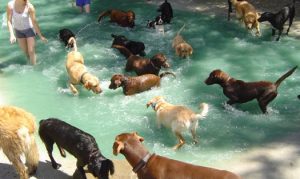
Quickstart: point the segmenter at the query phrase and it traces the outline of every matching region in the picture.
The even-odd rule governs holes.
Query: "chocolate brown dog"
[[[171,66],[167,63],[167,58],[162,53],[158,53],[155,55],[150,59],[134,55],[126,48],[122,46],[118,45],[114,45],[111,47],[118,49],[127,59],[126,68],[124,69],[128,72],[131,71],[135,71],[137,75],[150,74],[158,75],[161,68],[161,67],[168,68]]]
[[[103,156],[98,146],[94,137],[87,133],[61,120],[54,118],[48,118],[50,119],[40,120],[39,134],[46,147],[49,156],[51,160],[52,166],[54,169],[58,169],[61,165],[57,163],[54,159],[52,153],[53,149],[53,145],[55,142],[57,146],[62,157],[66,157],[65,149],[77,159],[76,165],[78,170],[83,178],[86,179],[86,176],[83,167],[87,164],[88,171],[96,177],[103,179],[109,179],[109,173],[112,175],[114,172],[114,166],[112,161]]]
[[[100,22],[104,16],[110,16],[110,20],[111,22],[115,22],[121,26],[124,27],[128,27],[133,28],[135,25],[135,21],[134,23],[135,18],[135,14],[134,12],[130,10],[126,12],[124,11],[113,9],[112,10],[108,10],[103,12],[99,15],[98,22]]]
[[[219,84],[223,89],[224,95],[228,97],[229,101],[226,103],[230,105],[237,103],[244,103],[252,100],[257,99],[260,108],[263,113],[267,112],[267,106],[272,100],[276,98],[277,94],[277,89],[283,80],[289,76],[296,70],[297,66],[296,66],[283,75],[274,83],[266,81],[252,82],[245,82],[241,80],[237,80],[231,77],[224,72],[218,69],[211,72],[209,76],[204,82],[208,85]]]
[[[138,179],[240,179],[240,176],[226,170],[222,170],[201,166],[197,166],[192,164],[186,163],[176,160],[171,159],[161,156],[155,154],[151,154],[143,145],[144,138],[140,136],[135,132],[133,133],[123,133],[117,136],[113,145],[113,154],[117,155],[120,153],[124,155],[129,163],[133,168],[133,172],[137,173]]]
[[[135,77],[130,77],[120,74],[115,74],[111,79],[111,83],[109,86],[110,89],[114,89],[114,90],[120,87],[124,88],[123,89],[123,93],[126,95],[132,95],[136,93],[138,93],[151,89],[152,87],[156,87],[160,86],[160,79],[169,74],[174,76],[175,77],[176,77],[175,74],[174,74],[170,72],[164,72],[158,76],[151,74],[147,74]]]

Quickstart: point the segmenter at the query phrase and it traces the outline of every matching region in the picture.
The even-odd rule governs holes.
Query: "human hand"
[[[44,43],[47,43],[48,41],[45,37],[41,35],[40,38]]]
[[[12,44],[16,42],[16,37],[13,35],[11,35],[10,38],[10,43]]]

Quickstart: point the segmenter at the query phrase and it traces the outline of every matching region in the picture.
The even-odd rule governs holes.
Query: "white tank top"
[[[15,9],[15,0],[13,0],[8,3],[8,7],[13,11],[12,15],[12,19],[13,27],[18,30],[23,30],[28,29],[33,27],[31,19],[29,15],[29,2],[27,3],[23,12],[22,13],[18,13]]]

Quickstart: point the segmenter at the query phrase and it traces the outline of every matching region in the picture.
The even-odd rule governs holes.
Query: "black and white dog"
[[[146,55],[144,49],[145,51],[145,46],[143,42],[135,41],[127,39],[125,36],[121,35],[119,35],[111,34],[111,35],[113,38],[112,46],[114,49],[114,45],[119,45],[124,47],[128,49],[132,54],[137,55],[144,56]],[[121,50],[120,53],[122,53]]]
[[[272,29],[272,36],[276,35],[275,34],[275,31],[278,30],[279,32],[278,36],[276,40],[278,41],[279,40],[281,35],[284,28],[284,25],[287,20],[289,20],[289,25],[286,34],[288,35],[290,28],[293,22],[293,20],[295,16],[295,0],[293,0],[293,3],[282,8],[279,12],[275,13],[269,12],[264,12],[257,21],[262,22],[266,21],[270,22],[273,28]]]
[[[72,37],[76,38],[75,37],[75,34],[69,29],[66,28],[59,30],[59,39],[63,42],[64,42],[66,48],[73,48],[73,44],[71,43],[69,43],[69,39]]]
[[[53,146],[55,142],[60,152],[61,156],[66,157],[64,149],[70,153],[77,158],[77,163],[76,163],[78,171],[79,171],[84,179],[87,179],[83,167],[87,164],[88,171],[92,173],[96,177],[103,179],[109,179],[109,173],[112,174],[114,173],[114,167],[113,162],[102,155],[95,140],[93,136],[65,122],[58,119],[52,118],[40,121],[39,134],[46,147],[49,156],[51,160],[52,166],[54,169],[58,169],[61,165],[57,163],[52,156]]]
[[[163,23],[164,23],[161,16],[157,16],[155,20],[153,21],[149,21],[148,19],[147,27],[150,28],[156,29],[157,32],[164,34],[164,27]]]

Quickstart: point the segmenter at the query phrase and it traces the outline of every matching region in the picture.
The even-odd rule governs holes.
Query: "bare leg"
[[[85,11],[86,13],[90,13],[90,4],[88,4],[84,6]]]
[[[36,64],[36,60],[35,47],[35,39],[34,37],[31,37],[27,38],[27,48],[28,52],[27,53],[29,54],[30,62],[33,66],[34,65]]]
[[[17,38],[18,43],[20,47],[23,51],[25,54],[28,59],[29,57],[27,45],[27,41],[26,38]]]

